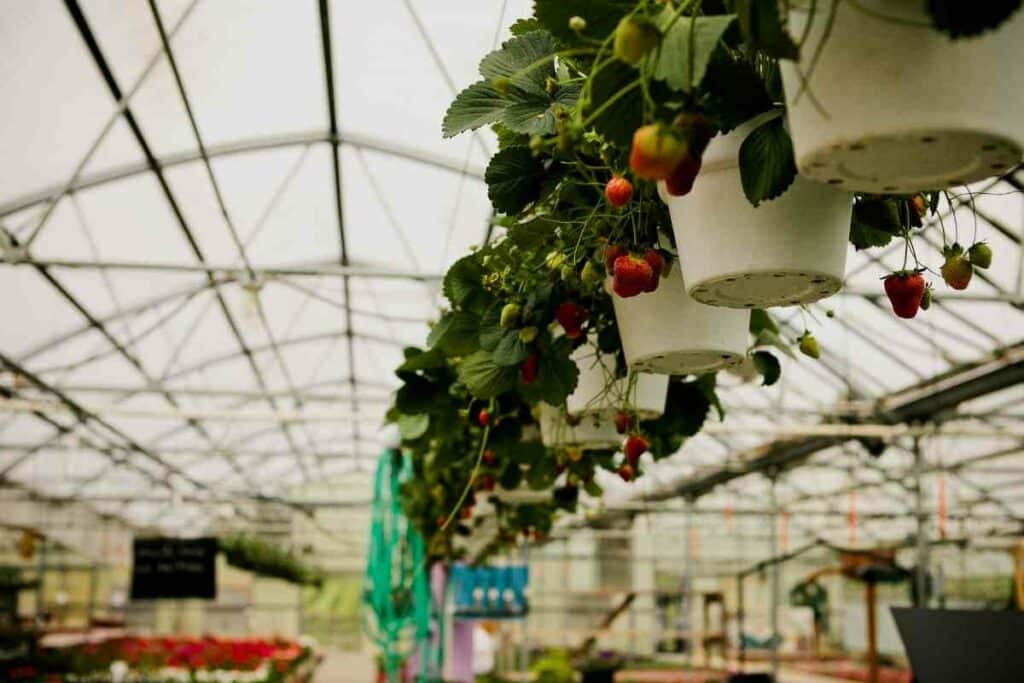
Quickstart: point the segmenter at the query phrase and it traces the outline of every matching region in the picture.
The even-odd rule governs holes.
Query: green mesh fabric
[[[431,623],[436,623],[439,630],[444,621],[435,618],[422,538],[403,513],[398,488],[411,474],[411,465],[399,451],[388,450],[381,455],[376,472],[366,571],[364,577],[362,620],[365,633],[380,649],[389,681],[398,681],[401,666],[414,652],[418,655],[421,672],[417,680],[426,681],[429,673],[439,671],[443,655],[443,632],[431,638]]]

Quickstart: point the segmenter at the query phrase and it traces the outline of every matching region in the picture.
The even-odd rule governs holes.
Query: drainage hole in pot
[[[826,281],[822,278],[815,278],[811,280],[811,283],[816,284],[821,284],[825,282]]]
[[[744,303],[743,306],[747,308],[753,308],[755,304],[751,303]]]
[[[933,136],[925,136],[920,139],[921,142],[926,144],[935,142],[936,140],[937,139]]]
[[[965,185],[967,184],[964,180],[959,178],[954,178],[956,179],[950,179],[949,182],[952,185]]]
[[[729,282],[729,283],[737,281],[735,277],[730,277],[725,279],[725,282]]]
[[[997,162],[999,163],[993,163],[990,167],[995,170],[1000,170],[1005,168],[1006,166],[1007,165],[1001,162]]]
[[[730,360],[731,358],[730,354],[721,354],[721,358],[725,360]]]
[[[781,278],[785,277],[785,274],[781,273],[773,273],[772,276],[776,278]]]
[[[883,191],[890,192],[897,190],[897,187],[892,185],[888,185],[883,187]]]
[[[827,180],[827,183],[831,185],[837,185],[841,184],[845,181],[844,180],[840,178],[831,178]]]
[[[854,143],[849,146],[849,150],[854,151],[860,151],[865,149],[865,145],[862,143]]]
[[[997,149],[998,145],[994,143],[987,143],[982,145],[981,149],[984,151],[993,151]]]

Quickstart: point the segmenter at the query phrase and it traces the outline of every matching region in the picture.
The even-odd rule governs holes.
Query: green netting
[[[411,475],[411,465],[398,450],[388,450],[381,455],[376,472],[367,563],[364,579],[362,616],[364,631],[380,649],[389,681],[397,681],[401,665],[416,651],[419,658],[419,681],[426,681],[430,672],[439,672],[443,656],[443,620],[437,618],[433,606],[422,537],[411,525],[402,510],[399,495],[400,484]],[[437,624],[438,632],[432,639],[431,623]]]

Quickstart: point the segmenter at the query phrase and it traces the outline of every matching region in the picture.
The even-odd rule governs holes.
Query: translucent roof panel
[[[365,500],[365,476],[386,440],[380,429],[404,346],[421,344],[440,303],[438,278],[448,264],[484,239],[491,214],[482,172],[497,143],[488,131],[442,140],[439,124],[453,94],[475,79],[479,58],[507,36],[507,25],[530,12],[528,0],[264,3],[158,0],[156,18],[146,3],[0,0],[6,19],[0,26],[0,148],[0,226],[6,260],[0,267],[0,304],[7,318],[0,330],[0,480],[56,498],[78,497],[136,524],[152,524],[174,502],[169,524],[263,523],[268,502]],[[913,466],[911,436],[894,433],[872,438],[891,445],[881,458],[869,438],[839,438],[837,423],[860,422],[884,435],[892,407],[949,390],[936,376],[964,377],[978,363],[1019,364],[1024,325],[1020,256],[1024,176],[1010,176],[957,196],[963,206],[942,218],[945,229],[989,240],[998,257],[965,294],[941,294],[929,314],[908,322],[893,318],[878,279],[901,264],[901,246],[849,255],[845,293],[808,309],[778,311],[785,338],[793,339],[812,324],[824,350],[821,361],[783,357],[783,381],[767,389],[738,374],[720,376],[725,414],[634,486],[609,480],[609,505],[669,505],[678,491],[698,491],[697,506],[710,511],[749,504],[763,512],[769,489],[760,458],[836,431],[783,473],[776,490],[780,503],[816,530],[842,537],[853,491],[865,526],[881,538],[906,533],[884,516],[909,514],[905,481]],[[942,477],[951,517],[980,510],[1000,524],[1024,514],[1019,446],[1024,392],[993,381],[993,391],[942,409],[943,432],[923,438],[930,488]],[[922,257],[935,262],[938,245],[921,243]]]

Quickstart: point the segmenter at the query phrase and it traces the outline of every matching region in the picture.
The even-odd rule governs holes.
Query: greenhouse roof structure
[[[497,143],[489,131],[443,141],[439,124],[452,95],[474,79],[478,58],[503,40],[512,21],[530,12],[526,0],[239,3],[193,0],[116,4],[92,0],[7,2],[0,30],[0,142],[0,294],[5,320],[0,336],[0,487],[49,501],[73,499],[136,526],[189,534],[226,523],[259,526],[258,508],[297,510],[364,505],[368,493],[344,482],[373,466],[387,439],[382,426],[404,347],[421,345],[442,303],[439,280],[446,267],[469,249],[497,236],[482,173]],[[723,415],[633,486],[614,481],[603,516],[670,508],[689,499],[697,510],[766,513],[771,499],[810,535],[844,541],[854,514],[865,538],[892,543],[912,534],[916,516],[937,515],[938,494],[923,508],[915,503],[915,471],[942,488],[941,507],[952,537],[1021,535],[1024,518],[1024,251],[1024,171],[1015,171],[954,194],[957,209],[941,216],[945,229],[988,240],[997,258],[966,293],[939,288],[931,311],[911,322],[893,317],[879,279],[902,265],[903,247],[849,254],[844,291],[817,305],[776,310],[785,338],[795,338],[813,321],[823,350],[821,359],[783,358],[782,380],[772,388],[733,373],[721,377]]]

